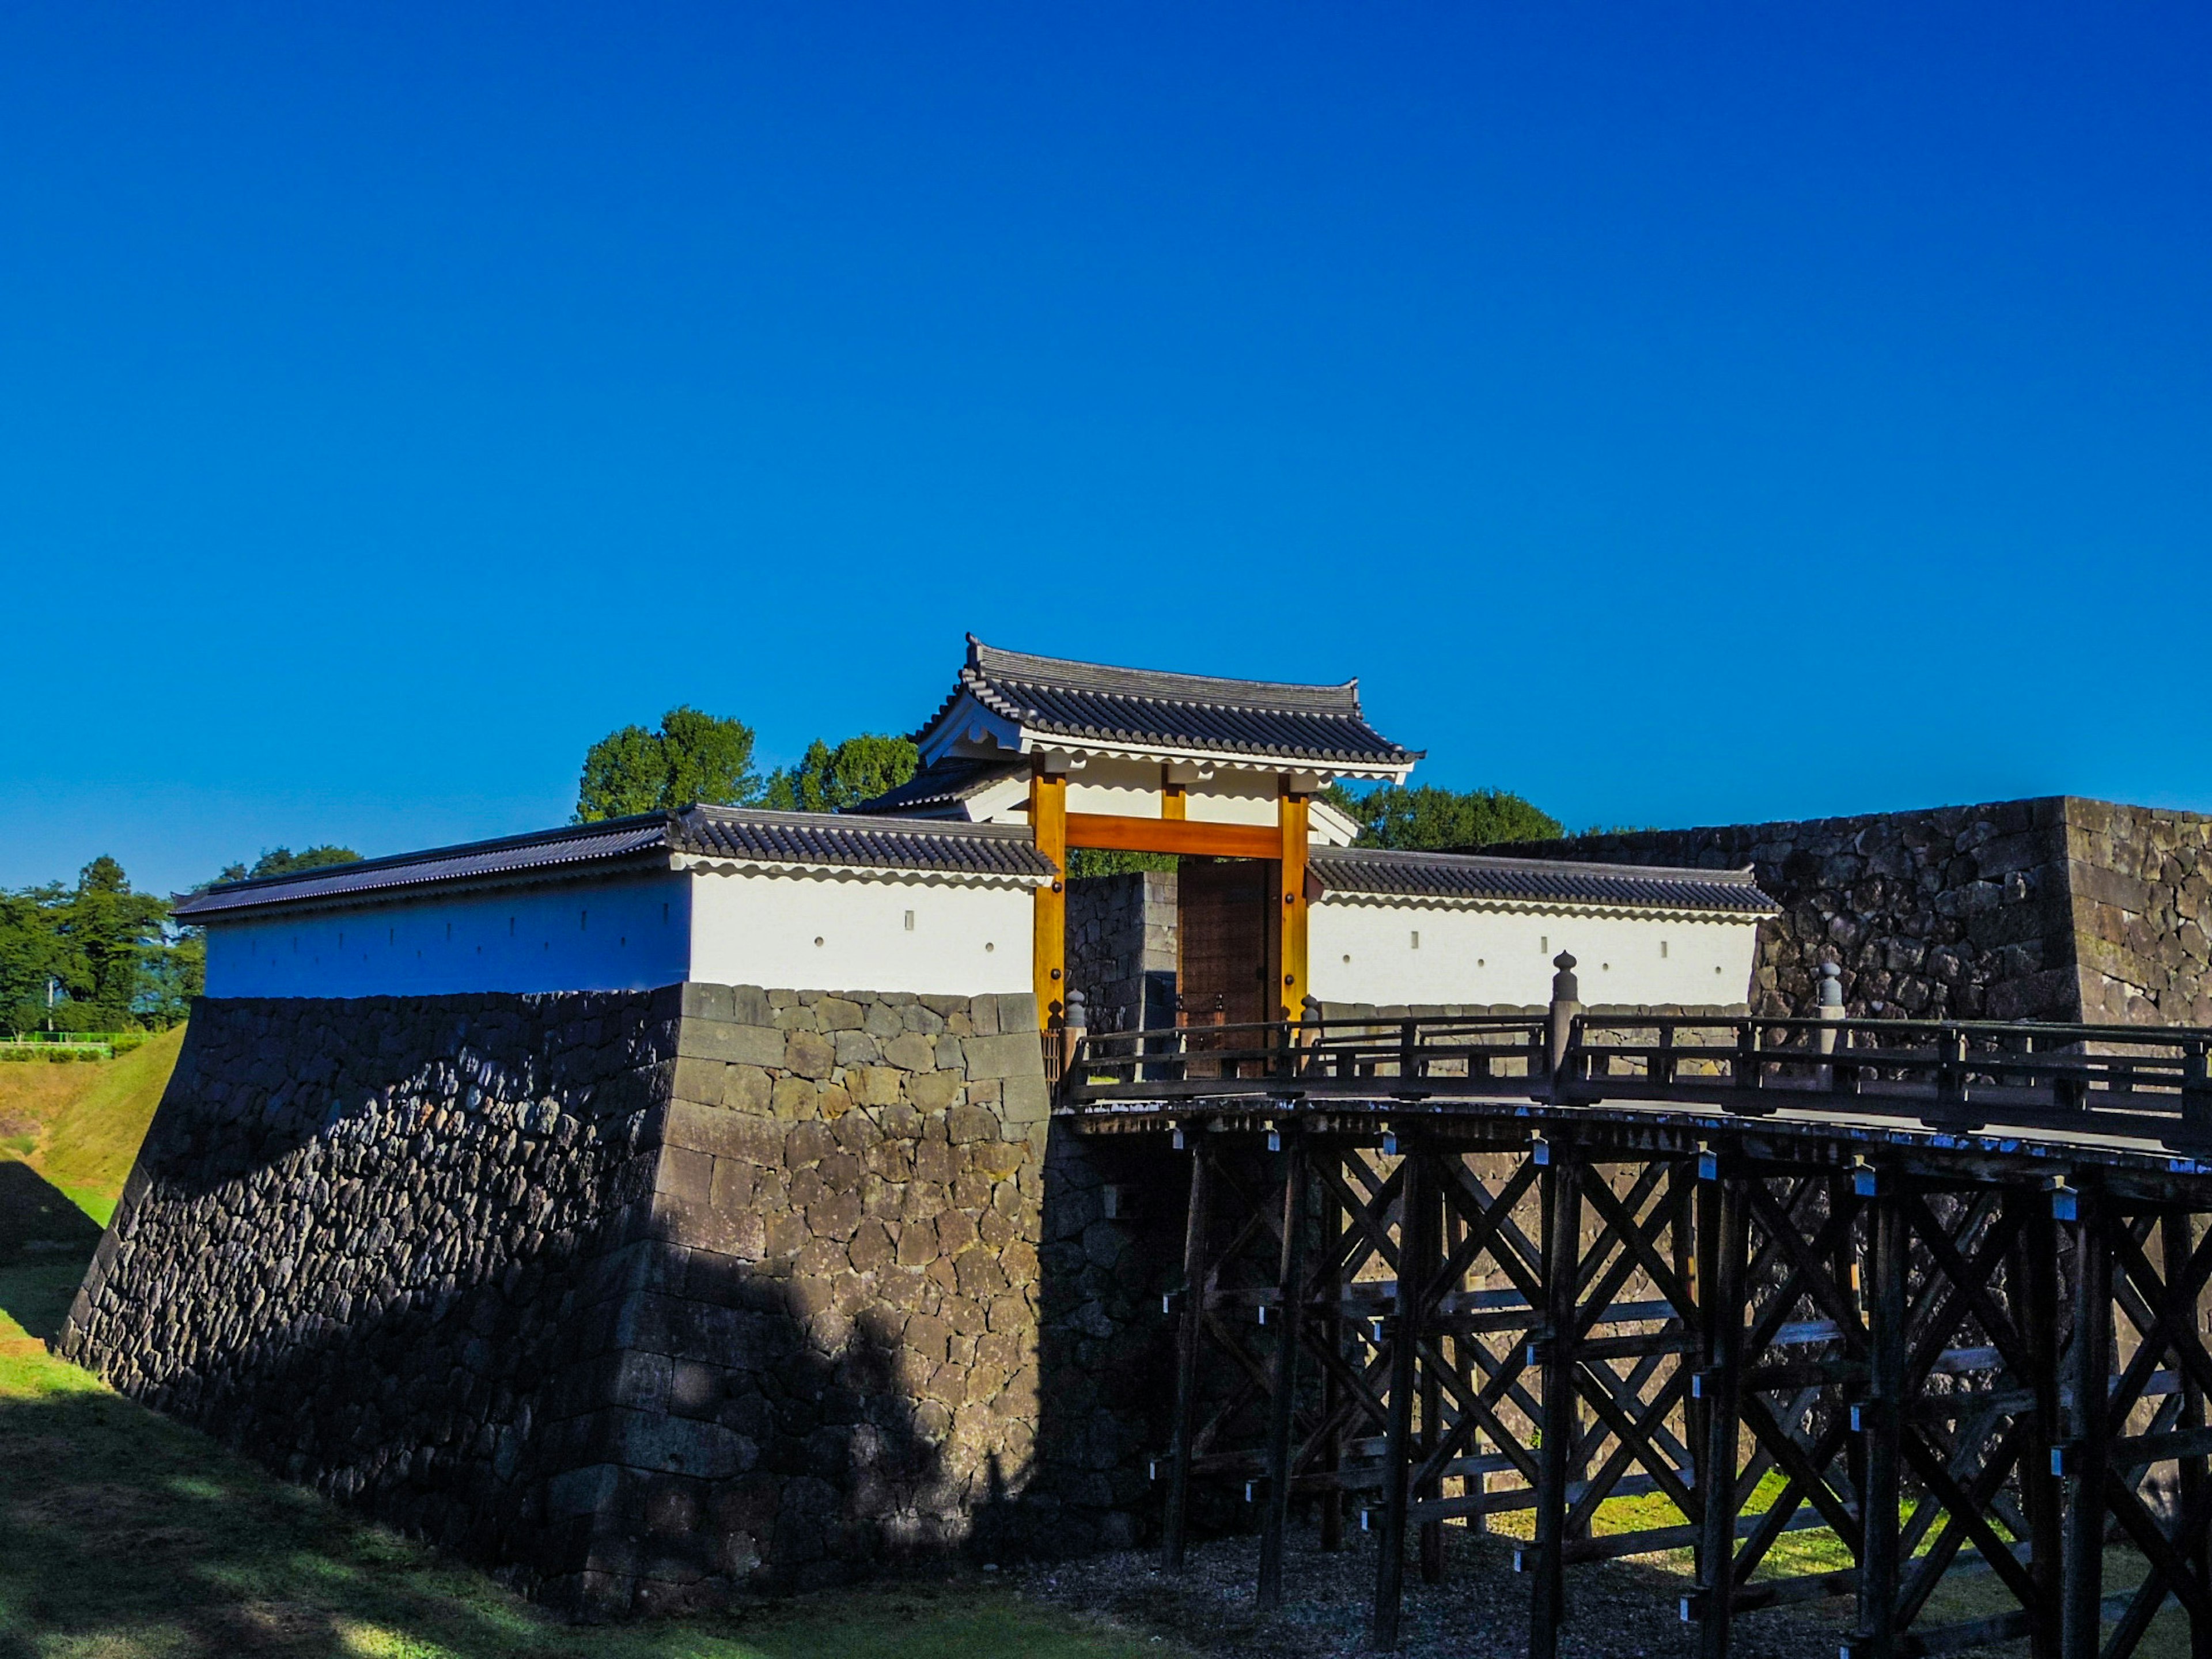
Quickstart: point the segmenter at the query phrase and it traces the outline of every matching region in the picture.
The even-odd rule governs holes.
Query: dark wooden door
[[[1184,859],[1179,869],[1178,983],[1183,1024],[1193,1028],[1261,1022],[1271,1017],[1268,1003],[1272,864],[1259,860],[1216,861]],[[1233,1047],[1256,1047],[1253,1034],[1228,1040]],[[1194,1050],[1210,1046],[1204,1038],[1192,1038]]]

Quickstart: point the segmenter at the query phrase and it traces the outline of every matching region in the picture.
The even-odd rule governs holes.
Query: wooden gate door
[[[1257,1023],[1271,1017],[1267,994],[1271,986],[1272,863],[1260,860],[1216,861],[1187,858],[1179,862],[1178,988],[1183,1024],[1194,1030],[1187,1047],[1194,1054],[1216,1044],[1195,1032],[1208,1026]],[[1229,1046],[1255,1047],[1249,1033],[1243,1039],[1228,1039]],[[1191,1075],[1205,1074],[1194,1061]]]

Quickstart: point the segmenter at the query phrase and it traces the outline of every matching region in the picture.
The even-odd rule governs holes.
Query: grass
[[[1121,1659],[1182,1653],[1176,1644],[1036,1607],[985,1577],[928,1584],[895,1583],[763,1606],[726,1617],[586,1629],[560,1624],[482,1574],[297,1488],[113,1394],[90,1376],[50,1358],[24,1328],[33,1321],[0,1317],[0,1653],[48,1659],[188,1659],[239,1655],[358,1655],[377,1659]],[[58,1269],[44,1263],[0,1268],[0,1305],[12,1310],[50,1306]]]
[[[0,1159],[13,1158],[25,1163],[103,1226],[109,1218],[182,1046],[182,1027],[159,1035],[112,1060],[60,1066],[24,1065],[0,1067]]]

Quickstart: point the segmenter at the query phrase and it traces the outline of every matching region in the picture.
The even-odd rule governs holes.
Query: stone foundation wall
[[[2070,798],[2064,803],[2067,868],[2081,1018],[2094,1023],[2212,1025],[2212,817]]]
[[[1611,862],[1754,868],[1760,886],[1783,907],[1783,915],[1762,926],[1753,994],[1759,1012],[1802,1012],[1811,1007],[1820,961],[1836,960],[1852,1014],[2212,1025],[2212,817],[2067,796],[1869,817],[1583,837],[1490,850]]]
[[[1031,1000],[825,994],[690,985],[634,994],[205,1003],[64,1337],[65,1351],[125,1390],[398,1524],[459,1548],[557,1604],[593,1613],[708,1605],[734,1591],[830,1584],[891,1562],[960,1548],[994,1554],[1133,1537],[1134,1449],[1151,1433],[1158,1380],[1109,1358],[1101,1322],[1135,1317],[1143,1240],[1097,1220],[1107,1154],[1047,1146],[1045,1084]],[[1061,1373],[1043,1387],[1039,1333]],[[1066,1197],[1047,1239],[1048,1188]]]
[[[1708,868],[1753,868],[1759,886],[1780,905],[1783,914],[1762,925],[1751,994],[1755,1012],[1777,1015],[1808,1013],[1814,1005],[1820,962],[1836,961],[1852,1015],[2072,1020],[2081,1017],[2075,930],[2069,896],[2068,813],[2084,804],[2056,798],[1866,817],[1589,836],[1487,849],[1508,854]]]
[[[72,1310],[62,1350],[125,1393],[385,1519],[538,1582],[574,1572],[588,1545],[589,1517],[564,1498],[603,1431],[594,1345],[583,1335],[619,1317],[652,1202],[658,1105],[678,1036],[678,999],[664,994],[202,1002],[133,1174]]]

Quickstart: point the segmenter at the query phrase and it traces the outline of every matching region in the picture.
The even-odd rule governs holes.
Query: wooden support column
[[[1177,1331],[1175,1413],[1171,1440],[1170,1474],[1162,1545],[1162,1570],[1180,1572],[1184,1564],[1193,1444],[1198,1414],[1197,1395],[1208,1267],[1206,1250],[1212,1177],[1204,1133],[1192,1130],[1192,1164],[1186,1228],[1183,1301]]]
[[[1161,817],[1163,820],[1178,822],[1185,821],[1187,817],[1186,786],[1172,777],[1172,767],[1163,766]]]
[[[1909,1244],[1907,1220],[1893,1172],[1883,1169],[1874,1173],[1876,1188],[1870,1212],[1869,1317],[1869,1376],[1868,1393],[1856,1407],[1864,1487],[1860,1495],[1862,1532],[1860,1559],[1858,1627],[1851,1659],[1895,1659],[1899,1653],[1896,1626],[1902,1563],[1900,1528],[1901,1426],[1907,1368]]]
[[[2171,1364],[2181,1380],[2180,1410],[2172,1429],[2185,1436],[2205,1426],[2205,1393],[2183,1349],[2199,1346],[2202,1332],[2202,1316],[2190,1282],[2190,1266],[2194,1252],[2195,1217],[2187,1206],[2177,1205],[2164,1211],[2160,1218],[2163,1276],[2166,1292],[2166,1324],[2173,1348]],[[2201,1451],[2178,1458],[2179,1516],[2177,1531],[2200,1512],[2208,1481],[2207,1460]],[[2192,1607],[2190,1616],[2191,1659],[2212,1659],[2212,1631]],[[2202,1535],[2183,1558],[2200,1583],[2208,1582],[2208,1553]]]
[[[1306,888],[1310,806],[1307,796],[1291,792],[1285,779],[1279,801],[1279,857],[1278,940],[1274,956],[1280,966],[1278,989],[1282,1019],[1301,1018],[1304,1000],[1311,992],[1309,979],[1309,906]]]
[[[1034,979],[1040,1030],[1052,1030],[1057,1016],[1062,1012],[1066,986],[1066,874],[1067,860],[1066,780],[1064,774],[1047,774],[1043,756],[1034,757],[1029,814],[1038,850],[1054,863],[1058,872],[1035,890],[1033,951]]]
[[[2096,1659],[2100,1649],[2103,1554],[2106,1514],[2106,1488],[2110,1443],[2108,1393],[2112,1368],[2113,1316],[2112,1257],[2103,1195],[2092,1186],[2075,1194],[2075,1269],[2073,1300],[2074,1328],[2068,1359],[2070,1440],[2063,1453],[2066,1506],[2062,1598],[2061,1659]]]
[[[1701,1498],[1698,1659],[1727,1659],[1732,1634],[1736,1524],[1739,1506],[1738,1474],[1749,1205],[1745,1182],[1753,1178],[1723,1163],[1719,1170],[1720,1193],[1716,1236],[1700,1241],[1700,1261],[1711,1262],[1710,1285],[1701,1287],[1705,1365],[1698,1382],[1705,1405],[1706,1432],[1696,1481]]]
[[[1283,1568],[1296,1424],[1298,1365],[1308,1297],[1305,1279],[1307,1152],[1303,1133],[1294,1127],[1283,1130],[1283,1228],[1279,1273],[1280,1327],[1272,1372],[1266,1509],[1262,1517],[1257,1603],[1264,1612],[1280,1608],[1283,1593]]]
[[[2023,1212],[2021,1236],[2011,1259],[2017,1288],[2014,1310],[2015,1324],[2035,1363],[2031,1383],[2035,1397],[2021,1472],[2023,1516],[2028,1525],[2028,1566],[2039,1603],[2030,1609],[2030,1659],[2058,1659],[2062,1540],[2061,1492],[2051,1460],[2062,1438],[2057,1283],[2057,1242],[2047,1194],[2039,1191],[2008,1193],[2006,1202]]]
[[[1542,1177],[1543,1243],[1541,1258],[1546,1306],[1541,1348],[1540,1437],[1534,1509],[1535,1577],[1531,1592],[1529,1659],[1555,1659],[1566,1609],[1564,1569],[1566,1542],[1567,1486],[1575,1467],[1574,1452],[1579,1436],[1576,1383],[1576,1331],[1580,1273],[1581,1192],[1578,1160],[1572,1143],[1555,1142],[1537,1151],[1548,1158]]]
[[[1409,1462],[1413,1449],[1413,1400],[1417,1384],[1419,1346],[1425,1288],[1422,1281],[1424,1261],[1411,1237],[1425,1205],[1426,1152],[1418,1144],[1401,1138],[1401,1242],[1395,1313],[1390,1322],[1391,1369],[1385,1440],[1381,1534],[1370,1641],[1377,1651],[1395,1651],[1398,1640],[1404,1576],[1404,1551],[1409,1492]]]

